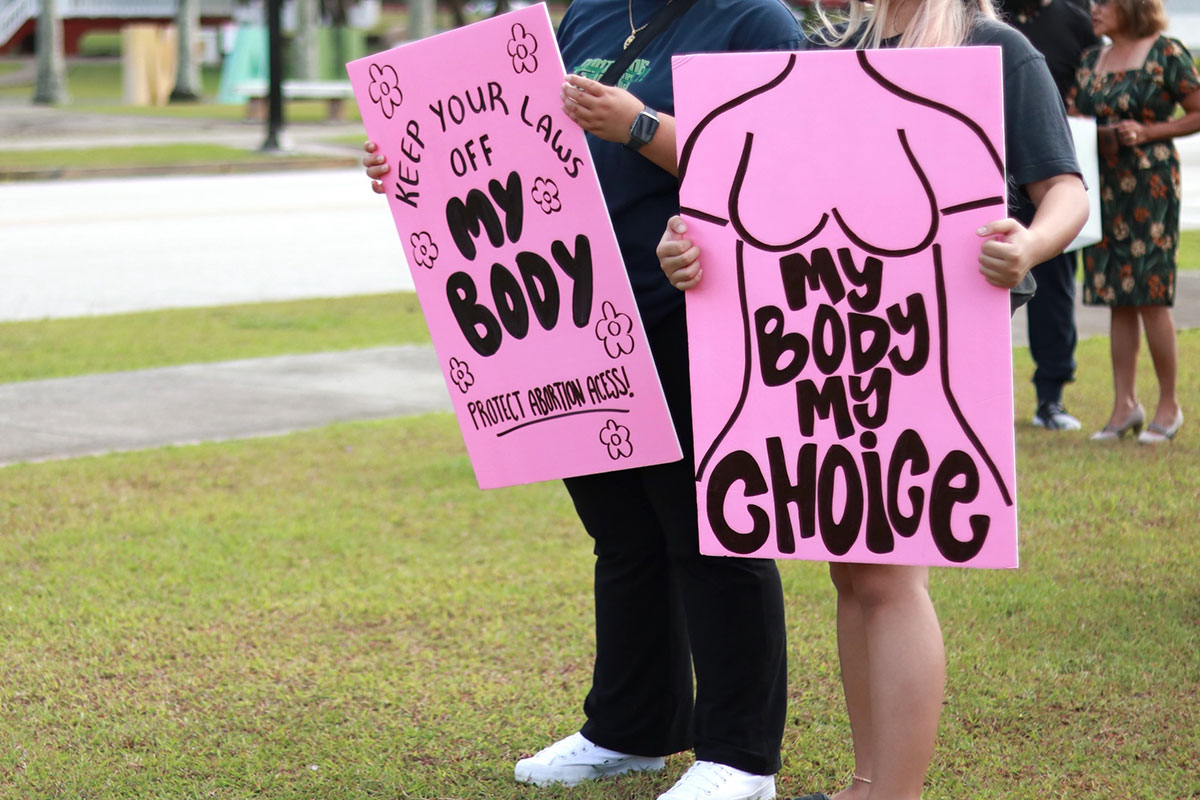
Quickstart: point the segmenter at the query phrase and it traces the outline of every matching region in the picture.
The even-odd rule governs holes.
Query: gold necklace
[[[629,14],[629,22],[631,30],[630,34],[624,42],[623,49],[627,49],[634,42],[636,35],[648,26],[648,22],[639,27],[635,27],[633,18],[632,5],[633,0],[629,0],[628,8]],[[667,0],[667,5],[671,4],[672,0]]]

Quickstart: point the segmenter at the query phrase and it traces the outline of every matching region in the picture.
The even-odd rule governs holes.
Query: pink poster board
[[[1010,568],[1017,565],[1012,375],[1008,292],[989,285],[978,272],[979,226],[1006,216],[1000,49],[980,48],[678,56],[673,61],[683,214],[701,252],[702,282],[687,294],[701,551],[707,554],[838,561]]]
[[[392,165],[387,180],[389,202],[479,485],[484,489],[674,461],[681,454],[582,130],[559,110],[564,70],[545,6],[537,5],[349,63],[347,67],[368,135]]]

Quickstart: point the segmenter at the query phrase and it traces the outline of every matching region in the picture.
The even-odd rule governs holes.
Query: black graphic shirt
[[[588,141],[620,247],[645,324],[650,327],[684,302],[682,294],[673,288],[662,273],[654,251],[668,218],[679,210],[678,185],[676,178],[620,144],[600,140],[589,134]],[[793,15],[779,0],[700,0],[646,47],[618,83],[652,108],[673,115],[674,99],[671,77],[671,57],[675,54],[804,49],[805,42]],[[622,51],[622,45],[630,33],[629,4],[624,0],[574,0],[559,26],[558,39],[567,72],[598,79]],[[632,0],[635,25],[647,23],[664,4],[659,0]]]

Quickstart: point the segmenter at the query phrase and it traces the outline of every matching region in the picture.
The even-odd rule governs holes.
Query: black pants
[[[1034,267],[1032,271],[1037,283],[1037,291],[1027,306],[1029,343],[1032,357],[1036,366],[1033,378],[1038,402],[1061,401],[1063,384],[1073,381],[1076,364],[1074,357],[1077,339],[1074,317],[1074,299],[1076,264],[1076,254],[1067,252]]]
[[[584,704],[587,720],[581,732],[598,745],[634,755],[659,756],[693,748],[697,759],[715,761],[760,775],[778,772],[786,702],[786,648],[781,584],[773,560],[699,556],[685,317],[682,308],[647,332],[685,457],[674,463],[565,480],[581,520],[594,540],[597,654],[592,685]],[[693,703],[692,667],[697,678]]]

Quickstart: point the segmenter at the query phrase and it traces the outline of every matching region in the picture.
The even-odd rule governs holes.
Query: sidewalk
[[[344,352],[247,360],[5,384],[0,384],[0,467],[18,462],[52,460],[118,451],[283,434],[343,421],[376,419],[450,409],[450,398],[430,346],[402,346]]]

